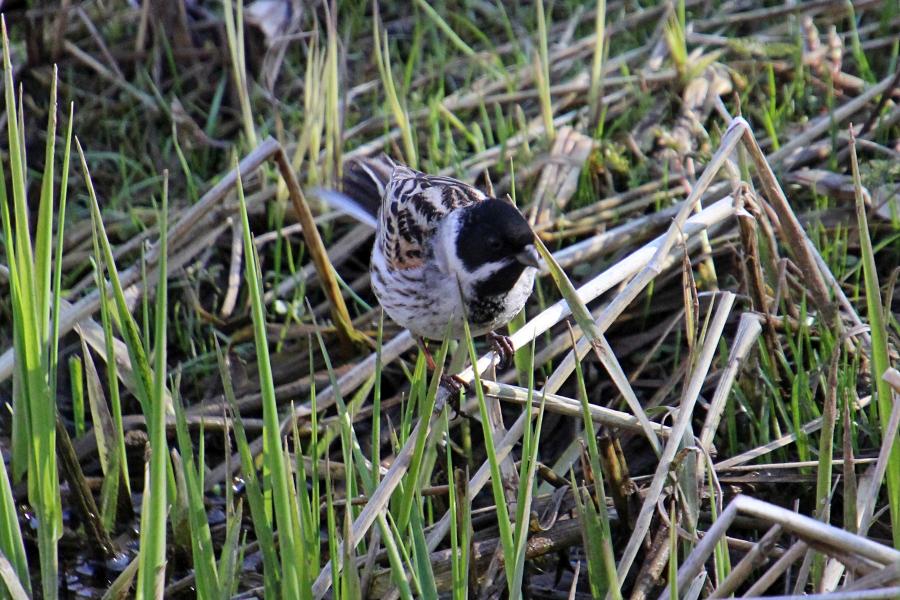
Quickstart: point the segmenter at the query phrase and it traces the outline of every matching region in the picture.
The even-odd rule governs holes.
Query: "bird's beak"
[[[526,266],[537,268],[540,268],[539,256],[533,244],[528,244],[522,251],[515,255],[515,259],[520,263]]]

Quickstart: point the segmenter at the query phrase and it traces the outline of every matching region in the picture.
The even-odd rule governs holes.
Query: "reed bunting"
[[[318,195],[335,207],[376,228],[376,238],[371,257],[370,271],[373,290],[389,317],[417,337],[433,369],[434,364],[425,344],[425,339],[440,340],[447,334],[456,338],[463,338],[463,321],[467,318],[473,336],[488,335],[500,358],[501,368],[508,366],[513,350],[509,339],[494,332],[521,311],[531,293],[539,259],[534,244],[534,234],[523,215],[508,201],[491,197],[479,190],[453,178],[428,175],[393,161],[385,155],[350,161],[345,167],[343,194],[323,189]],[[445,383],[456,389],[454,382],[445,378]]]

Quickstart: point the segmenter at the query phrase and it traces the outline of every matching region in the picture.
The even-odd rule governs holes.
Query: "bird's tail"
[[[375,157],[353,159],[344,164],[344,174],[342,182],[343,192],[327,189],[318,189],[315,194],[332,207],[345,213],[363,223],[375,227],[384,194],[395,165],[394,161],[383,153]]]

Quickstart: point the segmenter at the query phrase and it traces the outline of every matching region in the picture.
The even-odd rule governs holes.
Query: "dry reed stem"
[[[676,588],[679,592],[685,588],[688,582],[702,571],[706,560],[739,512],[768,523],[779,524],[787,531],[792,533],[808,543],[822,544],[871,561],[883,565],[887,565],[900,561],[900,552],[889,547],[806,516],[798,514],[776,505],[744,495],[738,495],[729,504],[691,553],[682,563],[677,576]],[[659,600],[667,600],[669,596],[668,586],[659,596]],[[835,596],[823,596],[831,599]],[[803,596],[809,598],[814,596]]]
[[[728,575],[708,597],[709,599],[726,598],[731,596],[753,571],[763,566],[768,559],[771,551],[783,532],[781,525],[777,524],[772,526],[731,571]]]
[[[749,597],[761,595],[771,587],[779,577],[798,560],[805,555],[808,547],[807,543],[803,541],[797,541],[760,577],[756,580],[743,597]]]
[[[894,368],[890,368],[881,376],[893,389],[895,394],[900,394],[900,371]],[[895,397],[895,402],[899,401]]]
[[[765,193],[778,215],[785,241],[802,271],[814,302],[821,313],[828,327],[833,330],[840,330],[841,326],[838,313],[829,297],[829,289],[826,285],[820,266],[814,257],[818,253],[796,216],[751,130],[748,125],[745,130],[744,142],[753,162]]]
[[[872,523],[875,506],[879,497],[878,491],[881,487],[885,475],[892,446],[895,442],[900,421],[900,397],[894,392],[893,397],[893,403],[887,426],[882,433],[882,441],[874,471],[860,482],[857,511],[858,517],[858,534],[865,536]]]
[[[275,161],[286,184],[289,196],[302,228],[302,233],[323,289],[331,305],[331,313],[341,342],[348,347],[364,341],[365,337],[354,328],[332,266],[311,212],[290,162],[283,148],[279,145],[274,154]]]
[[[645,431],[637,418],[630,414],[601,406],[590,404],[589,408],[592,418],[596,422],[606,426],[641,433]],[[485,395],[522,406],[526,404],[529,390],[521,387],[491,381],[481,380]],[[580,401],[550,392],[540,395],[545,403],[545,411],[578,418],[582,417],[583,411]],[[650,426],[653,434],[668,437],[671,428],[651,421]]]
[[[735,337],[733,341],[727,365],[721,375],[708,409],[706,417],[699,436],[700,447],[705,454],[710,454],[714,437],[734,381],[744,360],[752,349],[761,331],[760,319],[755,315],[745,312],[741,317]]]
[[[700,351],[690,379],[683,392],[677,418],[656,469],[635,524],[634,529],[617,567],[619,580],[624,580],[630,570],[635,557],[650,527],[651,522],[659,497],[668,478],[669,470],[691,422],[694,407],[714,356],[727,319],[730,314],[735,297],[732,292],[725,292],[720,297],[720,302],[709,328],[706,339]]]
[[[900,583],[900,562],[890,565],[861,577],[845,586],[843,591],[849,591],[882,588],[892,584],[895,585]]]
[[[219,313],[221,317],[226,318],[230,317],[235,307],[237,300],[240,287],[241,275],[241,264],[243,253],[243,249],[242,230],[239,221],[233,219],[229,219],[232,231],[231,248],[231,252],[227,282],[227,289]]]

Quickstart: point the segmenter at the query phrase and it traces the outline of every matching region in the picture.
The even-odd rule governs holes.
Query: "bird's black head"
[[[538,267],[538,258],[534,246],[534,234],[522,214],[511,203],[497,199],[488,199],[466,208],[461,218],[456,243],[456,253],[465,269],[473,274],[484,266],[493,265],[488,276],[477,282],[479,294],[492,295],[504,293],[512,288],[526,266]]]

